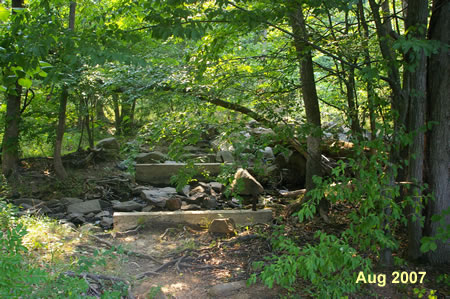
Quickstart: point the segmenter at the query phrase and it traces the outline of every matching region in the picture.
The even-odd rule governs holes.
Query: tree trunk
[[[17,82],[15,88],[15,89],[8,92],[6,99],[6,105],[5,130],[2,143],[2,173],[7,177],[16,173],[17,167],[19,147],[19,126],[21,115],[20,107],[21,103],[22,88]],[[14,8],[24,8],[24,0],[12,0],[12,14],[15,14]]]
[[[428,121],[438,122],[433,125],[430,133],[428,162],[429,168],[429,185],[435,199],[429,203],[429,213],[427,221],[428,227],[428,232],[431,236],[435,236],[438,232],[440,228],[445,229],[440,223],[430,221],[431,216],[441,213],[450,208],[450,190],[449,177],[450,155],[450,113],[448,100],[450,96],[449,92],[450,88],[449,81],[449,66],[448,50],[444,47],[449,44],[449,36],[450,2],[447,0],[433,0],[433,9],[429,29],[429,39],[440,41],[442,46],[437,54],[433,54],[429,59],[428,68],[427,94],[428,114]],[[437,250],[428,253],[427,257],[431,263],[435,264],[450,263],[450,240],[443,240],[438,243]],[[450,215],[447,214],[444,218],[444,225],[450,225]]]
[[[112,97],[113,99],[114,108],[115,126],[116,130],[115,134],[117,135],[121,135],[122,133],[121,127],[122,117],[120,110],[119,97],[120,96],[116,93],[113,93]]]
[[[54,166],[56,174],[60,179],[67,179],[67,174],[63,165],[61,155],[63,139],[65,131],[66,113],[67,102],[68,96],[68,90],[67,86],[64,86],[62,92],[60,99],[60,103],[58,119],[58,125],[56,131],[56,137],[54,151]],[[69,24],[69,30],[74,31],[75,22],[76,2],[70,1]]]
[[[68,92],[67,87],[63,87],[62,93],[60,99],[59,113],[57,130],[56,131],[56,137],[54,151],[54,166],[56,174],[60,179],[67,179],[67,174],[63,165],[61,155],[63,138],[65,129],[66,111],[67,102],[68,96]]]
[[[348,71],[348,80],[346,80],[346,88],[347,100],[349,111],[349,118],[352,134],[354,138],[358,138],[361,134],[361,129],[358,117],[358,109],[356,101],[355,92],[355,72],[352,66]]]
[[[414,182],[410,191],[413,203],[407,208],[408,226],[408,254],[409,258],[415,260],[421,256],[420,247],[420,240],[422,237],[422,225],[420,219],[422,215],[422,205],[421,200],[422,196],[420,188],[423,184],[424,146],[424,135],[426,100],[426,60],[424,51],[414,51],[412,50],[405,55],[407,65],[411,66],[415,64],[415,69],[411,71],[405,71],[404,76],[404,84],[403,88],[404,92],[408,97],[409,106],[408,117],[408,130],[414,134],[413,138],[413,142],[409,147],[408,181]],[[428,10],[427,1],[419,0],[409,0],[408,2],[405,26],[409,31],[408,35],[418,39],[426,39],[425,31],[427,20]]]
[[[316,89],[313,65],[311,49],[307,46],[308,35],[301,5],[297,5],[294,9],[290,17],[292,29],[294,34],[294,43],[297,53],[297,57],[300,63],[300,75],[302,86],[302,91],[305,107],[307,122],[311,127],[311,131],[307,139],[307,152],[306,175],[306,189],[309,191],[314,189],[315,185],[313,181],[313,176],[322,176],[320,142],[321,144],[321,119],[317,93]],[[327,216],[329,205],[327,201],[323,199],[319,205],[319,210],[322,217],[327,221]]]
[[[389,185],[387,189],[395,190],[395,176],[394,165],[398,165],[400,161],[400,148],[398,143],[399,134],[404,126],[407,113],[407,100],[403,93],[401,86],[399,67],[396,60],[396,56],[393,47],[393,41],[391,37],[392,29],[390,18],[391,18],[387,1],[383,1],[380,6],[375,0],[368,0],[376,27],[377,36],[382,56],[387,66],[387,73],[389,80],[389,85],[392,91],[391,98],[391,109],[393,114],[394,128],[387,170],[385,174],[389,176]],[[387,203],[381,212],[385,215],[385,219],[382,225],[386,228],[384,233],[388,236],[392,235],[389,229],[389,224],[392,212],[389,201],[394,201],[393,194],[387,190],[383,196],[386,197]],[[387,266],[391,266],[393,262],[392,253],[392,248],[386,247],[381,249],[380,256],[380,264]],[[380,8],[382,8],[384,19],[380,16]],[[398,112],[398,116],[394,115]]]
[[[367,68],[371,68],[371,63],[369,49],[369,44],[368,42],[370,37],[368,24],[367,23],[364,12],[364,8],[362,0],[358,1],[358,11],[360,23],[363,30],[359,30],[362,32],[362,40],[364,51],[364,63]],[[372,78],[368,78],[366,83],[367,89],[367,96],[369,113],[369,117],[371,136],[370,140],[376,140],[376,125],[375,108],[376,110],[375,101],[375,93],[372,82]]]
[[[20,109],[21,101],[22,88],[17,82],[13,95],[11,90],[6,99],[7,108],[6,106],[5,129],[2,145],[2,173],[7,177],[16,173],[17,167],[19,147],[19,126],[21,115]]]

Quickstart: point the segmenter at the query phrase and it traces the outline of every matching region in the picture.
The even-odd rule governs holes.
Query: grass
[[[89,245],[89,232],[74,230],[68,226],[45,216],[27,216],[17,217],[17,209],[0,199],[0,298],[79,298],[85,295],[90,286],[85,278],[67,276],[64,272],[69,271],[80,274],[85,272],[107,274],[117,271],[124,259],[117,252],[117,248],[106,249],[97,249]],[[128,292],[126,286],[119,283],[107,284],[107,289],[103,289],[102,298],[120,298]],[[80,244],[89,247],[88,251],[79,252]]]

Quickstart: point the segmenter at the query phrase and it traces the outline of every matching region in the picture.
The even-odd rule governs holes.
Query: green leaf
[[[0,21],[3,21],[4,22],[8,20],[9,16],[9,12],[4,6],[0,4]]]
[[[48,75],[46,72],[42,71],[41,70],[38,74],[42,77],[47,77]]]
[[[43,67],[51,67],[53,66],[49,63],[44,61],[39,61],[40,66]]]
[[[7,90],[7,88],[5,86],[1,85],[0,86],[0,91],[2,91],[2,92]]]
[[[30,88],[32,85],[32,81],[29,79],[25,78],[21,78],[18,80],[18,84],[26,88]]]

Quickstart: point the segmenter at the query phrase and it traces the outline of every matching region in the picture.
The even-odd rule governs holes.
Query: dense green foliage
[[[84,298],[97,298],[86,295],[89,286],[81,274],[91,271],[92,266],[105,265],[105,257],[113,257],[112,252],[117,250],[114,248],[110,251],[99,252],[93,257],[82,257],[63,269],[57,264],[56,251],[49,262],[42,262],[33,257],[30,251],[45,245],[35,239],[33,244],[24,244],[24,240],[30,233],[27,229],[37,230],[39,234],[49,234],[48,228],[62,228],[54,220],[43,218],[39,219],[31,218],[17,218],[17,209],[0,200],[0,297],[5,298],[80,298],[84,293]],[[128,293],[122,284],[118,283],[102,294],[102,298],[117,298]],[[73,273],[80,274],[80,277],[67,276],[63,272],[63,270],[75,270]],[[54,248],[46,248],[51,252]]]
[[[74,29],[69,27],[69,4],[65,1],[31,0],[0,3],[0,125],[6,129],[0,132],[3,142],[2,160],[10,154],[14,157],[53,156],[63,96],[68,99],[64,122],[63,154],[95,146],[96,140],[115,134],[126,146],[121,147],[125,165],[133,173],[133,160],[143,147],[167,146],[169,159],[178,160],[186,154],[185,147],[206,140],[210,131],[218,134],[218,143],[233,148],[241,166],[246,167],[249,160],[262,161],[262,149],[272,145],[275,154],[294,148],[309,159],[312,139],[346,139],[353,143],[350,157],[338,157],[337,166],[326,175],[314,177],[315,188],[308,191],[307,200],[296,215],[301,223],[316,216],[321,201],[325,199],[332,205],[343,201],[354,208],[348,217],[351,224],[338,236],[317,232],[317,244],[299,245],[282,234],[282,229],[272,237],[272,246],[278,255],[256,265],[262,272],[258,277],[271,288],[275,283],[293,292],[298,277],[310,281],[312,293],[324,298],[345,296],[358,290],[353,281],[358,270],[370,271],[373,260],[381,260],[399,250],[400,238],[397,231],[407,227],[413,232],[409,241],[416,250],[411,260],[437,252],[442,261],[448,261],[448,250],[441,251],[450,236],[449,209],[436,194],[444,194],[432,171],[423,166],[439,159],[424,141],[426,133],[430,144],[446,141],[436,130],[446,126],[445,121],[438,122],[432,110],[439,106],[427,95],[438,92],[420,84],[436,70],[427,68],[426,61],[448,52],[448,45],[434,37],[428,20],[430,8],[416,9],[425,15],[424,22],[402,6],[401,1],[271,1],[263,0],[229,1],[178,1],[77,1]],[[24,261],[28,250],[20,243],[27,231],[6,207],[1,206],[0,275],[0,296],[30,294],[41,295],[35,285],[61,288],[61,293],[68,297],[87,291],[82,280],[57,277]],[[321,128],[317,129],[307,114],[302,67],[309,52],[312,56],[314,84],[319,103]],[[275,132],[258,138],[243,138],[243,129],[251,118]],[[173,179],[179,190],[195,176],[192,160],[187,159],[189,168]],[[301,35],[294,11],[302,11],[308,32]],[[228,165],[219,179],[226,184],[230,183],[235,168]],[[255,163],[255,173],[263,173],[265,165]],[[403,1],[412,6],[416,1]],[[395,182],[407,182],[406,187]]]

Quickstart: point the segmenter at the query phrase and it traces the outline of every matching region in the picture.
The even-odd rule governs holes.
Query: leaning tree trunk
[[[430,222],[431,216],[441,213],[450,208],[450,190],[449,177],[450,155],[450,127],[449,92],[450,88],[449,81],[449,63],[448,50],[444,46],[449,44],[450,8],[450,4],[448,0],[434,0],[432,15],[429,28],[429,38],[433,40],[440,41],[442,46],[437,54],[432,55],[429,60],[428,66],[427,97],[429,121],[437,122],[432,127],[430,134],[428,163],[429,165],[429,185],[435,199],[429,203],[428,232],[431,236],[435,236],[441,229],[445,229],[445,225],[450,225],[450,215],[446,215],[443,220],[444,226],[437,222]],[[438,246],[436,250],[428,253],[428,258],[431,263],[435,264],[450,263],[450,239],[438,241]]]
[[[67,174],[63,165],[61,156],[63,137],[64,137],[66,117],[66,111],[68,95],[68,87],[64,85],[60,99],[59,115],[58,120],[58,124],[56,132],[56,137],[54,151],[54,166],[56,174],[60,179],[67,179]],[[69,30],[74,31],[75,21],[76,2],[70,1],[69,24]]]
[[[311,126],[312,130],[307,138],[307,149],[306,178],[306,188],[308,191],[314,189],[315,185],[313,181],[313,176],[322,176],[320,142],[321,144],[321,119],[317,93],[316,88],[311,50],[307,43],[308,37],[305,21],[301,5],[297,5],[290,17],[294,36],[294,43],[296,50],[298,59],[300,63],[300,75],[302,86],[302,91],[305,107],[307,123]],[[319,210],[322,217],[327,221],[328,205],[328,201],[322,200],[319,205]]]
[[[19,147],[19,126],[21,115],[20,107],[21,101],[22,87],[16,83],[15,91],[15,95],[10,92],[7,96],[6,101],[7,106],[6,108],[5,127],[5,131],[3,136],[2,149],[2,173],[7,177],[11,175],[15,174],[17,167]]]

